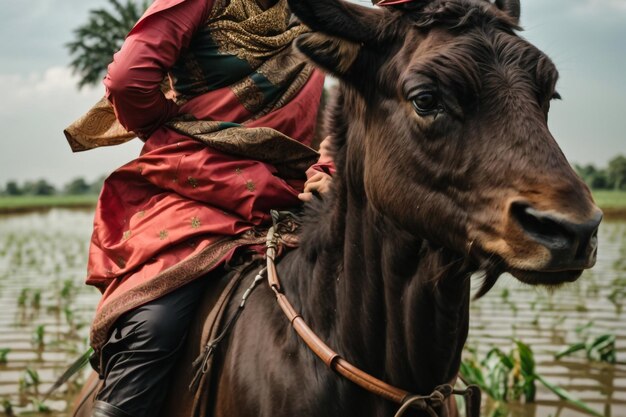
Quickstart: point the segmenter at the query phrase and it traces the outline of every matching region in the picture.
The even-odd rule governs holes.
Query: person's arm
[[[331,137],[329,136],[324,139],[320,145],[320,157],[317,163],[311,166],[306,172],[307,180],[305,183],[303,192],[298,195],[299,199],[306,202],[312,200],[314,191],[315,192],[322,195],[328,192],[332,183],[332,176],[335,172],[335,168],[332,156],[330,143]]]
[[[168,71],[174,64],[180,55],[181,51],[188,46],[194,33],[205,21],[212,6],[212,0],[182,0],[176,3],[169,0],[156,0],[137,25],[131,30],[120,51],[115,54],[113,62],[109,66],[104,81],[107,99],[112,103],[117,118],[124,128],[133,132],[141,138],[146,138],[169,119],[178,113],[178,107],[172,100],[168,100],[161,91],[160,86]]]

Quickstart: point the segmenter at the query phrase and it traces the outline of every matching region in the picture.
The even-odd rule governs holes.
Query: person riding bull
[[[295,38],[309,29],[293,19],[285,0],[155,0],[131,31],[105,75],[106,98],[64,132],[75,151],[120,143],[138,135],[145,143],[140,156],[113,172],[105,181],[97,206],[89,254],[87,284],[97,287],[103,293],[91,329],[90,342],[95,351],[91,363],[103,382],[93,410],[93,417],[140,417],[157,415],[167,389],[167,383],[205,285],[244,249],[259,248],[262,240],[254,229],[270,222],[270,209],[290,209],[312,198],[312,192],[324,193],[328,189],[333,168],[324,145],[321,157],[309,147],[314,141],[325,76],[302,59],[290,45]]]

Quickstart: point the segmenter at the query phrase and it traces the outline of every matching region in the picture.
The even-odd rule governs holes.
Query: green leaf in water
[[[575,332],[578,334],[582,334],[592,328],[594,324],[594,322],[592,319],[585,324],[578,326],[575,328]]]
[[[33,397],[32,402],[34,410],[40,413],[46,413],[46,414],[51,412],[51,409],[44,402],[34,398]]]
[[[585,351],[587,358],[592,361],[607,362],[612,364],[616,363],[616,354],[615,341],[616,339],[614,334],[604,334],[595,338],[588,336],[584,342],[575,343],[566,348],[555,355],[556,360],[580,351]]]
[[[38,348],[43,348],[45,344],[44,338],[45,334],[45,325],[38,325],[35,329],[35,331],[33,335],[33,341]]]
[[[29,367],[27,367],[25,371],[25,375],[23,380],[26,387],[34,386],[38,386],[40,383],[40,377],[37,371]]]
[[[560,359],[563,357],[571,355],[573,353],[583,350],[585,350],[585,343],[575,343],[564,349],[556,354],[555,353],[555,357],[556,359]]]
[[[566,390],[555,385],[546,380],[541,376],[537,374],[537,378],[545,387],[558,396],[569,403],[579,408],[584,411],[597,417],[605,417],[604,415],[599,413],[590,407],[588,405],[571,394]]]
[[[7,363],[7,356],[9,352],[10,354],[11,349],[9,348],[0,348],[0,363]]]
[[[83,368],[89,363],[89,359],[93,353],[93,348],[90,347],[73,363],[69,366],[67,370],[63,373],[46,393],[45,392],[44,400],[48,398],[53,392],[69,380],[72,376],[78,372]]]

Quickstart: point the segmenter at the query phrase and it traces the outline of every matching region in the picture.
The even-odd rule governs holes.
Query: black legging
[[[137,308],[121,316],[116,322],[109,338],[102,348],[102,365],[101,375],[104,379],[104,384],[96,399],[115,406],[134,417],[157,416],[169,389],[168,381],[186,336],[191,321],[209,277],[202,277],[158,299]]]

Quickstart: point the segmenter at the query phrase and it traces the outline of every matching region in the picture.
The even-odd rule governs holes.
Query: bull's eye
[[[435,92],[430,91],[425,91],[420,93],[411,100],[413,106],[416,112],[421,116],[426,116],[430,115],[439,111],[441,107],[438,99]]]

